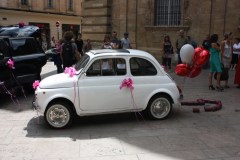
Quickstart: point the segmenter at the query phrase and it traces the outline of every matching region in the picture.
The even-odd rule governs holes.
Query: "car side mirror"
[[[3,60],[4,58],[4,57],[3,53],[0,53],[0,60]]]

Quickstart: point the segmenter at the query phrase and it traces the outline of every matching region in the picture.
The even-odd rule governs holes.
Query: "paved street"
[[[234,71],[230,71],[230,79],[229,83],[231,88],[220,92],[208,90],[207,78],[208,74],[208,70],[203,70],[199,76],[193,79],[187,79],[184,81],[182,77],[178,77],[171,72],[172,77],[183,87],[184,97],[184,101],[192,101],[200,98],[204,98],[214,100],[221,100],[223,104],[223,109],[215,112],[204,112],[203,106],[199,106],[201,113],[193,113],[191,109],[195,106],[183,106],[180,108],[175,108],[172,116],[168,119],[161,121],[142,120],[140,117],[136,118],[134,114],[123,114],[96,116],[77,118],[70,129],[56,130],[50,128],[46,125],[42,116],[40,117],[32,110],[31,103],[33,95],[28,94],[26,100],[20,93],[18,97],[19,105],[14,105],[10,98],[6,96],[1,96],[0,103],[0,160],[29,160],[27,159],[40,160],[44,159],[53,160],[153,160],[240,160],[240,89],[237,89],[233,84]],[[56,73],[55,68],[52,63],[48,63],[42,70],[42,78]]]

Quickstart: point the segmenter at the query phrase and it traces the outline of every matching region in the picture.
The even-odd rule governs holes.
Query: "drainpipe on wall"
[[[225,0],[225,4],[224,17],[224,21],[223,32],[223,36],[225,34],[226,22],[226,18],[227,10],[228,0]]]
[[[137,48],[137,35],[138,31],[137,33],[138,29],[137,31],[138,21],[138,0],[136,0],[136,17],[134,18],[136,18],[135,22],[136,20],[135,29],[135,36],[136,50]]]
[[[125,31],[128,32],[128,0],[126,0],[126,26]]]
[[[211,35],[212,19],[213,7],[213,0],[211,0],[210,10],[210,14],[209,27],[209,35]]]

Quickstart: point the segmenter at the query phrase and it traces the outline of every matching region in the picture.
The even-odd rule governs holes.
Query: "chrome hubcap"
[[[47,119],[50,124],[55,127],[61,127],[65,126],[68,122],[70,118],[69,116],[69,112],[64,106],[60,105],[54,105],[50,107],[47,112]]]
[[[154,116],[155,117],[160,119],[161,118],[165,118],[163,117],[167,116],[170,111],[171,105],[169,101],[167,99],[163,98],[159,98],[157,99],[153,102],[151,107],[151,111]]]

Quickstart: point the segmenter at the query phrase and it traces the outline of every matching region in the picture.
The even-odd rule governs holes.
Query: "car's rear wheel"
[[[154,96],[150,101],[147,108],[147,112],[148,116],[152,119],[157,119],[159,120],[167,118],[171,113],[172,109],[172,105],[170,97],[166,95],[156,95],[158,96]]]
[[[73,118],[73,112],[71,108],[68,104],[61,102],[57,103],[55,103],[50,105],[47,109],[44,116],[45,120],[51,127],[56,128],[64,128],[70,126],[72,122]]]

